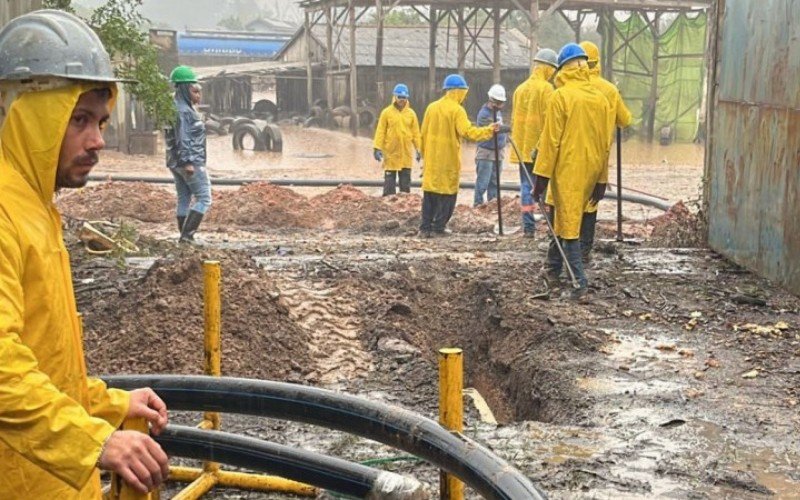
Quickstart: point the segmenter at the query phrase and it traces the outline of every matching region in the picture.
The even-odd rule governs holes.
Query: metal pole
[[[493,79],[495,83],[501,83],[501,64],[500,35],[501,28],[500,23],[501,14],[499,8],[495,8],[493,11]]]
[[[457,68],[459,74],[464,75],[466,56],[465,31],[465,20],[463,7],[459,7],[457,11]]]
[[[334,13],[329,5],[326,9],[326,76],[326,97],[328,110],[335,108],[337,103],[335,102],[333,84],[333,38],[333,31]],[[330,124],[326,123],[326,127]]]
[[[616,141],[617,163],[617,234],[616,241],[623,241],[622,224],[622,183],[621,160],[621,149],[622,129],[619,127],[616,128]]]
[[[529,34],[530,52],[529,50],[530,66],[532,67],[535,55],[538,49],[539,1],[537,0],[532,0],[530,7],[530,27]]]
[[[221,358],[220,354],[221,334],[221,313],[220,282],[221,274],[219,261],[205,261],[203,264],[204,276],[204,358],[205,362],[204,371],[206,375],[217,377],[221,376]],[[212,430],[220,430],[220,412],[205,412],[204,420],[210,422]],[[219,464],[214,462],[204,462],[204,468],[206,472],[213,473],[219,471]]]
[[[431,6],[429,16],[430,16],[429,25],[429,57],[428,80],[428,91],[429,93],[427,101],[430,102],[434,101],[437,94],[436,77],[436,45],[438,26],[438,11]]]
[[[310,32],[311,26],[310,19],[310,15],[307,10],[305,13],[304,29],[305,31],[304,35],[306,64],[306,87],[307,109],[310,113],[313,103],[313,75],[312,62],[311,37]]]
[[[439,423],[445,428],[459,433],[463,432],[463,361],[462,350],[458,348],[441,348],[439,352]],[[442,471],[440,475],[440,499],[445,500],[463,500],[463,483],[456,478]]]
[[[357,90],[357,72],[356,49],[356,19],[355,4],[354,0],[349,0],[348,5],[349,20],[350,70],[350,84],[351,130],[353,136],[357,136],[359,127],[358,101]]]
[[[376,0],[377,22],[376,58],[376,80],[377,100],[379,106],[383,106],[385,95],[385,86],[383,66],[384,27],[384,14],[381,0]]]
[[[496,194],[498,218],[498,231],[500,236],[503,236],[502,207],[502,202],[500,194],[500,169],[499,146],[499,136],[498,132],[494,132],[494,146],[495,166],[495,170],[497,190]],[[497,108],[493,108],[493,121],[495,124],[498,120]]]

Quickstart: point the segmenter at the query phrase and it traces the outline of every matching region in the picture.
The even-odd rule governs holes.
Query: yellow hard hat
[[[589,41],[584,41],[580,43],[581,48],[583,48],[588,58],[588,63],[595,63],[599,62],[600,56],[599,49],[596,44]]]

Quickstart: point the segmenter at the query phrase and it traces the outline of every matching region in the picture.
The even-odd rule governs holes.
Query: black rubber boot
[[[180,242],[186,242],[190,243],[194,241],[194,235],[203,219],[204,214],[193,210],[191,210],[188,215],[182,227]]]
[[[180,233],[181,231],[182,233],[183,226],[186,220],[186,216],[177,216],[178,229]]]

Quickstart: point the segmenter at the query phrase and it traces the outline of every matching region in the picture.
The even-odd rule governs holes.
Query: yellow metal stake
[[[463,431],[463,362],[462,350],[457,348],[444,348],[439,350],[439,423],[449,430],[460,433]],[[463,500],[463,483],[456,478],[442,471],[440,475],[440,498],[444,500]]]
[[[205,261],[203,265],[204,273],[204,320],[205,328],[204,337],[205,371],[206,375],[219,377],[221,373],[221,357],[220,353],[221,331],[221,309],[220,286],[221,274],[219,261]],[[203,419],[210,422],[213,430],[220,430],[220,412],[206,412]],[[214,462],[204,462],[204,471],[212,473],[219,471],[219,464]]]
[[[158,489],[145,494],[140,493],[135,490],[129,485],[123,481],[121,477],[112,473],[111,478],[111,483],[109,497],[115,500],[160,500],[160,495]],[[126,420],[121,427],[124,430],[131,430],[145,433],[149,432],[147,421],[143,418],[136,418]]]

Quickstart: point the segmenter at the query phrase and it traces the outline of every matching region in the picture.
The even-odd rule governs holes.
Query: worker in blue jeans
[[[174,178],[178,200],[176,213],[181,242],[194,243],[194,235],[212,203],[210,182],[206,166],[206,131],[202,117],[196,109],[201,99],[201,91],[195,71],[186,66],[178,66],[173,70],[170,79],[175,86],[175,94],[174,98],[177,110],[176,123],[165,131],[165,138],[167,158],[166,163]],[[192,197],[196,198],[195,203],[191,205]]]
[[[497,138],[497,146],[499,150],[496,155],[494,138],[478,143],[476,153],[476,181],[473,206],[476,207],[484,203],[484,194],[486,194],[488,202],[498,197],[497,173],[502,174],[502,160],[508,137],[508,133],[498,133]],[[502,115],[501,111],[507,99],[505,90],[502,85],[494,84],[488,92],[489,99],[479,111],[476,122],[479,127],[491,124],[497,121],[502,123]],[[495,121],[495,111],[497,116]],[[499,158],[499,162],[494,161]]]

